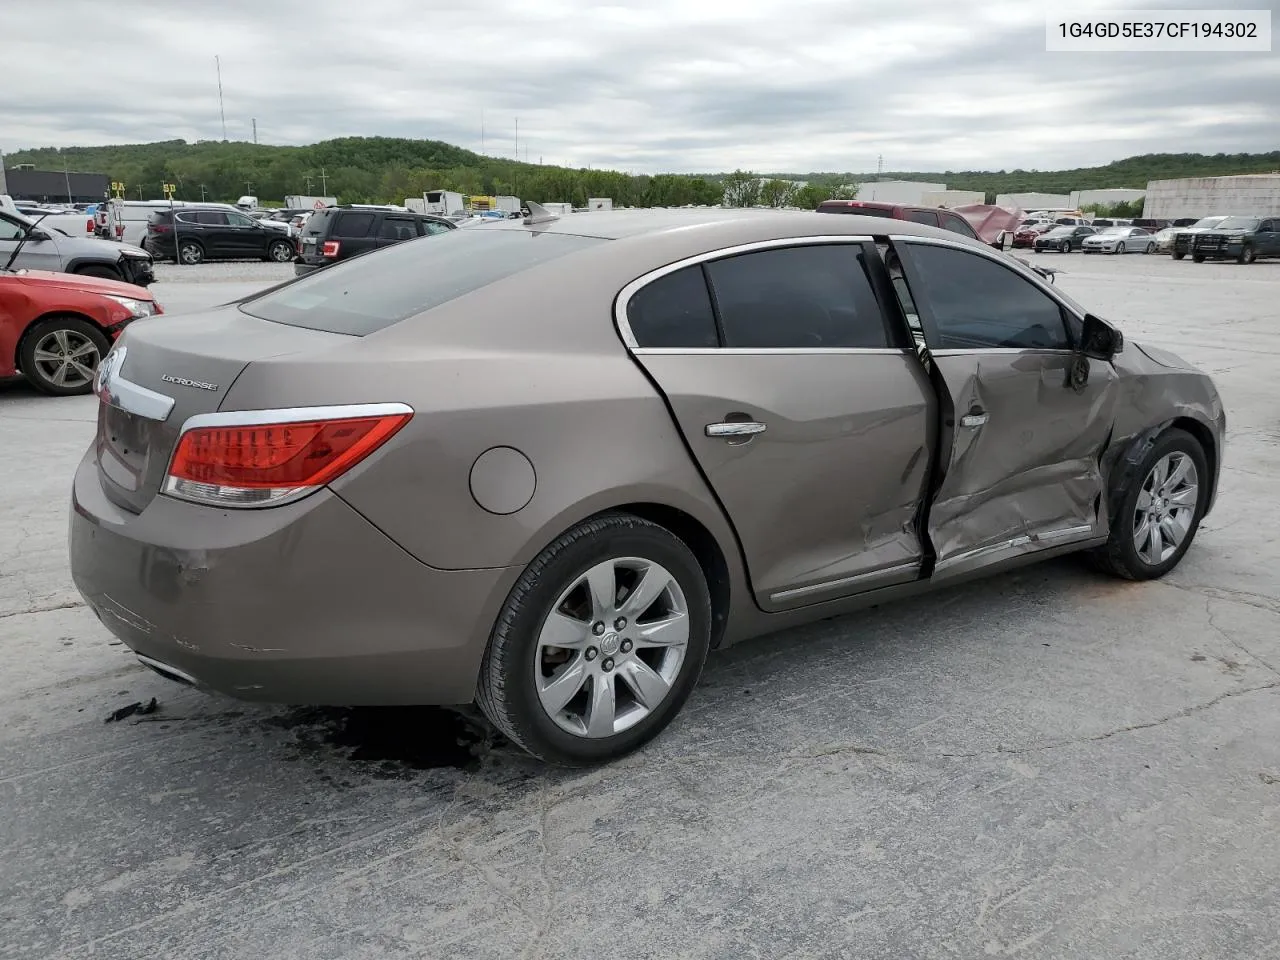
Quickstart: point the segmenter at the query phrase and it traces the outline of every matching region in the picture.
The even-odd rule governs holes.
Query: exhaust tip
[[[136,658],[145,666],[169,680],[188,686],[194,687],[198,686],[198,682],[191,676],[183,671],[162,662],[138,653]]]

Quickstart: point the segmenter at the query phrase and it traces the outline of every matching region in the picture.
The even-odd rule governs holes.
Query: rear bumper
[[[158,496],[137,516],[117,507],[103,495],[91,449],[79,465],[74,482],[69,539],[72,574],[77,588],[105,626],[137,653],[202,687],[242,699],[293,704],[375,705],[384,704],[454,704],[471,702],[490,627],[520,568],[440,571],[418,562],[333,493],[323,490],[294,504],[263,510],[215,510]]]
[[[295,276],[304,276],[322,268],[328,264],[324,263],[313,263],[298,259],[293,261]]]

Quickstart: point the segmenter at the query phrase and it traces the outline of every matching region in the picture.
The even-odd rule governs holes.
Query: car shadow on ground
[[[1121,591],[1135,587],[1092,572],[1080,557],[1064,557],[991,578],[757,638],[711,654],[693,696],[670,729],[639,754],[698,749],[697,734],[681,733],[683,726],[737,728],[753,722],[767,724],[770,711],[786,709],[766,692],[777,681],[816,687],[843,683],[830,669],[833,658],[846,679],[878,675],[903,655],[902,646],[883,637],[899,635],[916,649],[954,642],[954,638],[929,630],[928,624],[945,611],[965,622],[993,614],[992,603],[1021,597],[1033,604],[1078,602],[1098,591]],[[224,713],[214,704],[234,704],[219,697],[207,701],[214,711],[194,720],[217,725],[232,723],[253,728],[253,739],[284,749],[283,756],[258,758],[269,763],[282,759],[311,767],[320,779],[345,787],[360,779],[412,781],[435,771],[451,770],[508,784],[545,774],[557,780],[556,771],[526,755],[497,732],[475,707],[259,707],[237,704]],[[862,633],[875,635],[864,643]]]

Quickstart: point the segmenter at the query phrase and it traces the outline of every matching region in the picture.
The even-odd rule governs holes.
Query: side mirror
[[[1083,321],[1083,329],[1081,338],[1080,351],[1083,355],[1098,360],[1109,361],[1122,350],[1124,341],[1120,331],[1102,319],[1091,314],[1086,314]]]
[[[27,240],[31,242],[46,241],[51,239],[51,235],[42,229],[32,228],[27,232]]]

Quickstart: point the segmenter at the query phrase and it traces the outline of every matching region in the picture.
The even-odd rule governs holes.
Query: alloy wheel
[[[657,709],[667,698],[680,673],[690,642],[690,616],[685,594],[673,574],[655,562],[636,557],[620,557],[594,564],[561,593],[539,630],[534,665],[536,691],[543,710],[559,728],[575,736],[595,739],[609,737],[629,729]]]
[[[58,387],[69,388],[82,387],[92,382],[100,359],[99,347],[89,338],[73,330],[59,329],[50,332],[40,339],[34,350],[34,359],[39,375],[48,382]]]
[[[1138,556],[1148,565],[1157,566],[1167,560],[1179,549],[1192,527],[1198,504],[1198,474],[1194,461],[1185,452],[1173,451],[1160,458],[1153,466],[1144,481],[1137,499],[1133,523],[1133,541]]]
[[[203,252],[199,246],[195,244],[184,244],[181,249],[181,258],[183,263],[190,265],[194,265],[200,263],[203,258]]]

